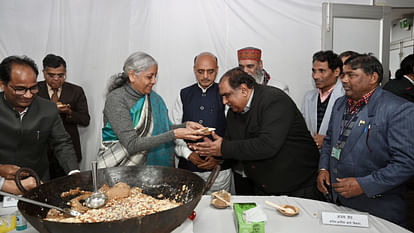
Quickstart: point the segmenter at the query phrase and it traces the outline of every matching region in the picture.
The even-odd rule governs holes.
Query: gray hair
[[[132,69],[135,73],[139,73],[146,70],[150,67],[158,64],[156,60],[153,57],[146,53],[142,52],[135,52],[128,57],[124,63],[123,70],[123,72],[112,76],[111,79],[108,89],[108,93],[122,86],[129,81],[128,73]]]

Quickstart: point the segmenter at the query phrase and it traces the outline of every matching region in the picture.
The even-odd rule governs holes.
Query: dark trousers
[[[414,178],[411,178],[407,183],[407,203],[408,209],[406,226],[405,227],[409,230],[414,232]]]

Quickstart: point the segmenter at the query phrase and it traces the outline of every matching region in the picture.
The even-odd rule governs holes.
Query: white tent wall
[[[159,63],[158,81],[155,89],[164,99],[170,110],[181,88],[194,82],[195,78],[192,69],[194,56],[203,51],[209,51],[217,55],[219,62],[219,77],[228,69],[237,66],[237,49],[248,46],[254,46],[262,49],[262,57],[265,69],[271,74],[272,78],[288,84],[290,91],[290,95],[300,108],[304,93],[313,87],[311,76],[311,62],[312,54],[321,49],[321,18],[322,0],[257,0],[253,1],[237,0],[121,0],[117,1],[105,0],[1,0],[0,5],[0,59],[13,55],[26,55],[34,59],[41,70],[41,63],[44,56],[50,52],[64,57],[68,65],[67,81],[75,83],[83,87],[87,96],[91,118],[90,127],[80,128],[83,157],[81,164],[81,170],[90,170],[90,161],[95,159],[101,140],[102,112],[105,100],[106,87],[111,75],[121,72],[123,64],[128,55],[135,51],[144,51],[152,55]],[[372,5],[370,0],[327,1],[329,2]],[[38,80],[43,80],[43,75],[39,74]]]

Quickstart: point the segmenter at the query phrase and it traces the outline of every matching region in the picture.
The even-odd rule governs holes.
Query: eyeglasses
[[[19,86],[21,87],[14,87],[10,85],[9,85],[15,92],[16,95],[25,95],[27,91],[30,91],[31,94],[37,94],[39,92],[38,85],[33,86],[29,88],[23,87]]]
[[[51,78],[56,78],[54,77],[61,78],[65,78],[65,73],[47,73],[47,75]]]

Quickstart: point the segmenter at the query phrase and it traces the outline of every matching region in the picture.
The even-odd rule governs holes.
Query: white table
[[[235,203],[242,202],[253,202],[262,207],[267,216],[268,220],[265,224],[265,233],[300,233],[304,232],[325,233],[346,233],[404,233],[411,232],[395,224],[377,217],[370,215],[368,219],[370,227],[366,228],[350,227],[344,226],[322,225],[321,212],[336,212],[356,214],[366,214],[347,208],[337,206],[333,204],[306,199],[296,198],[284,196],[232,196],[231,201]],[[221,232],[229,233],[236,232],[235,221],[233,209],[229,208],[225,209],[216,209],[210,205],[210,196],[204,196],[195,209],[197,216],[193,223],[193,229],[194,233],[202,233]],[[297,206],[300,210],[299,215],[292,217],[286,217],[279,213],[276,209],[265,204],[266,199],[267,200],[280,205],[287,204]]]
[[[232,196],[231,201],[237,203],[253,202],[262,207],[267,216],[268,220],[265,224],[265,233],[297,233],[301,232],[330,233],[390,233],[406,233],[411,232],[404,228],[383,219],[370,215],[369,218],[369,227],[365,228],[323,225],[321,219],[321,212],[336,212],[354,214],[365,214],[360,212],[347,208],[328,203],[305,199],[296,198],[284,196]],[[222,209],[217,209],[210,205],[211,196],[203,196],[200,202],[195,209],[197,215],[194,221],[186,220],[180,227],[173,231],[173,233],[236,233],[234,213],[232,208]],[[280,205],[287,204],[297,206],[300,210],[299,215],[292,217],[287,217],[282,215],[273,208],[265,204],[266,199]],[[17,209],[13,207],[11,208],[0,208],[0,215],[12,213]],[[29,225],[27,230],[21,231],[11,231],[19,233],[38,233],[35,229]]]

